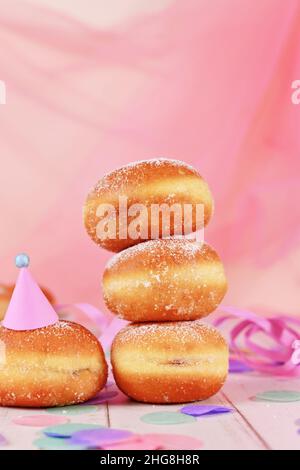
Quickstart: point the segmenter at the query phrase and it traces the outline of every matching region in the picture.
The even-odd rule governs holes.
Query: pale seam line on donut
[[[151,273],[147,266],[138,269],[134,272],[128,270],[126,273],[116,274],[107,272],[106,276],[103,281],[103,283],[107,292],[112,293],[125,289],[132,290],[138,289],[142,286],[146,287],[157,287],[158,281],[156,276],[160,275],[164,283],[165,282],[170,283],[170,279],[177,284],[179,285],[176,287],[184,289],[181,284],[187,282],[188,280],[195,284],[200,282],[204,283],[203,287],[221,286],[226,284],[225,273],[221,262],[215,262],[203,263],[199,262],[195,267],[195,270],[186,271],[186,266],[169,267],[167,274],[156,272]],[[187,273],[190,276],[192,272],[192,277],[188,279]],[[172,274],[172,270],[177,272]]]
[[[178,375],[178,372],[183,375],[195,374],[196,372],[198,376],[204,375],[205,376],[214,376],[219,377],[220,375],[224,375],[224,369],[227,373],[228,365],[228,356],[223,347],[221,351],[213,351],[212,355],[210,355],[199,353],[199,362],[201,363],[201,367],[197,364],[177,368],[173,365],[161,364],[163,353],[160,354],[159,363],[155,362],[155,359],[149,360],[151,355],[144,354],[140,356],[139,360],[137,360],[137,354],[135,353],[124,351],[123,347],[119,353],[114,352],[114,363],[118,365],[118,369],[122,370],[122,373],[142,373],[155,375],[159,370],[162,373],[167,373],[170,375]],[[137,367],[142,365],[142,371]],[[175,356],[178,358],[179,354]],[[211,370],[213,366],[213,371]]]
[[[187,196],[187,189],[188,191],[188,199],[192,201],[193,204],[200,199],[207,204],[211,204],[211,195],[207,183],[203,180],[196,177],[183,177],[190,181],[183,181],[182,177],[178,178],[175,177],[153,182],[147,183],[147,186],[141,185],[131,191],[130,197],[135,196],[138,200],[142,201],[147,199],[147,195],[153,197],[158,197],[162,204],[167,197],[174,197],[174,202],[183,197],[185,199]]]
[[[62,369],[43,369],[40,367],[30,367],[25,372],[19,368],[12,366],[8,370],[0,372],[0,376],[1,382],[4,378],[6,385],[11,382],[15,384],[21,381],[21,385],[24,386],[31,384],[41,385],[57,380],[61,377],[61,378],[74,376],[80,379],[80,376],[85,375],[85,372],[89,374],[89,376],[95,376],[99,373],[99,369],[90,369],[88,368],[64,370]],[[35,379],[33,381],[32,376],[34,375]],[[3,388],[0,384],[0,389]]]
[[[101,367],[91,367],[71,368],[63,368],[49,367],[45,368],[38,365],[32,364],[26,365],[26,369],[19,364],[10,365],[0,368],[0,376],[9,374],[10,375],[12,371],[19,371],[23,376],[27,374],[32,372],[33,370],[42,371],[45,373],[50,372],[66,374],[71,372],[71,374],[86,371],[93,373],[97,372]]]
[[[27,391],[31,388],[45,390],[48,394],[53,392],[48,388],[54,386],[60,387],[64,386],[73,388],[76,384],[76,393],[79,394],[86,392],[100,380],[101,372],[99,369],[77,369],[79,370],[44,369],[40,367],[31,367],[25,372],[17,367],[10,367],[5,371],[0,372],[0,394],[2,394],[5,389],[7,394],[11,390],[15,390],[18,395],[27,394]]]
[[[54,356],[49,353],[46,354],[33,352],[31,353],[27,352],[26,354],[22,353],[22,358],[15,357],[20,353],[16,353],[9,352],[6,359],[7,365],[5,363],[0,369],[0,374],[7,367],[9,368],[17,365],[20,367],[21,365],[25,370],[28,365],[31,366],[35,364],[46,369],[68,370],[65,368],[66,362],[71,362],[73,368],[68,369],[71,370],[75,369],[78,370],[89,368],[90,370],[101,368],[101,361],[100,357],[82,356],[78,357],[78,356],[73,357],[67,353],[64,357],[63,354],[58,356]],[[13,366],[11,364],[13,361]]]

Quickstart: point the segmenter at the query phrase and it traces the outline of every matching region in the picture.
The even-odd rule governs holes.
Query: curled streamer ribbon
[[[257,315],[251,312],[242,310],[232,307],[222,307],[221,311],[227,314],[215,320],[214,325],[218,326],[230,320],[239,320],[230,331],[230,351],[242,362],[254,370],[274,375],[295,376],[300,376],[300,320],[290,316],[278,315],[266,318]],[[254,341],[254,336],[260,335],[261,337],[258,343]],[[267,347],[265,345],[268,340],[272,342],[273,346]]]

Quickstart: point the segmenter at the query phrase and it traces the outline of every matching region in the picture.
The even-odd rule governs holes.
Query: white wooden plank
[[[237,449],[261,450],[265,449],[263,442],[238,412],[207,417],[199,417],[196,422],[192,423],[176,425],[158,425],[148,424],[141,421],[141,417],[147,413],[165,411],[177,411],[184,405],[148,405],[129,401],[124,404],[114,404],[113,402],[109,404],[109,417],[111,427],[127,429],[140,434],[153,433],[160,433],[188,435],[200,439],[204,445],[202,449]],[[208,400],[200,402],[202,404],[213,404],[225,406],[231,406],[223,395],[220,393]]]
[[[240,374],[232,375],[225,385],[223,391],[225,397],[232,401],[244,418],[255,431],[265,442],[268,447],[274,449],[279,450],[300,449],[300,436],[297,432],[297,428],[295,420],[300,418],[300,402],[279,403],[275,402],[259,401],[254,401],[252,398],[258,393],[270,390],[295,390],[300,391],[300,383],[299,379],[285,379],[285,380],[253,374]]]

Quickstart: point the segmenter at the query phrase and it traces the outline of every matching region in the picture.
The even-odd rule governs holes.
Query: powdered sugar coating
[[[122,265],[140,256],[142,261],[149,263],[149,259],[157,266],[166,259],[165,257],[171,258],[176,264],[187,263],[193,260],[198,256],[203,257],[203,260],[212,261],[215,259],[215,252],[206,244],[201,242],[197,242],[187,239],[170,238],[166,239],[162,239],[150,240],[131,247],[113,256],[106,264],[106,269],[118,268]],[[147,256],[147,262],[143,256],[145,253]]]
[[[84,349],[86,344],[96,350],[99,348],[99,344],[95,336],[90,333],[87,329],[76,323],[68,321],[61,320],[52,325],[45,327],[32,330],[22,331],[17,331],[0,327],[0,340],[8,343],[12,349],[13,347],[20,352],[29,350],[38,352],[58,355],[59,354],[72,353],[76,355],[80,354],[81,347]]]
[[[173,159],[161,158],[156,159],[142,160],[130,163],[111,172],[104,175],[98,182],[93,190],[96,194],[100,192],[104,189],[111,192],[118,191],[122,191],[122,189],[132,184],[132,179],[134,176],[134,184],[137,186],[144,184],[145,176],[147,174],[152,170],[160,170],[169,168],[183,171],[183,172],[200,176],[196,169],[182,161]]]
[[[196,342],[196,345],[212,343],[224,342],[223,338],[219,332],[213,327],[198,320],[195,321],[189,321],[154,323],[136,324],[138,323],[132,324],[126,327],[119,332],[116,338],[119,343],[136,346],[137,345],[145,345],[145,340],[150,343],[157,342],[158,339],[167,345],[170,342],[174,342],[185,345]],[[176,350],[174,350],[174,354],[176,355]]]

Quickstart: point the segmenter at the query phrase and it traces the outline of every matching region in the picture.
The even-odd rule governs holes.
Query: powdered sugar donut
[[[119,332],[113,342],[111,356],[114,376],[117,384],[124,393],[135,400],[148,403],[183,403],[206,399],[213,395],[221,388],[225,381],[228,369],[228,348],[226,342],[217,330],[198,321],[185,322],[135,324],[130,325]]]
[[[104,176],[89,193],[84,208],[84,221],[86,229],[91,238],[99,245],[111,251],[118,252],[128,247],[146,240],[186,234],[199,229],[208,223],[212,214],[213,206],[212,196],[207,184],[194,168],[181,161],[165,159],[156,159],[136,162],[125,166]]]
[[[43,407],[60,406],[81,403],[91,398],[104,387],[107,379],[107,366],[102,348],[99,342],[87,329],[76,323],[64,321],[60,321],[53,325],[33,330],[17,331],[0,326],[0,406],[27,407]]]
[[[198,319],[207,315],[213,311],[223,299],[227,288],[227,284],[223,266],[219,256],[209,245],[184,239],[164,239],[162,240],[151,240],[130,248],[114,256],[107,264],[103,277],[103,291],[106,304],[110,310],[126,320],[135,322],[158,321],[173,321]]]

